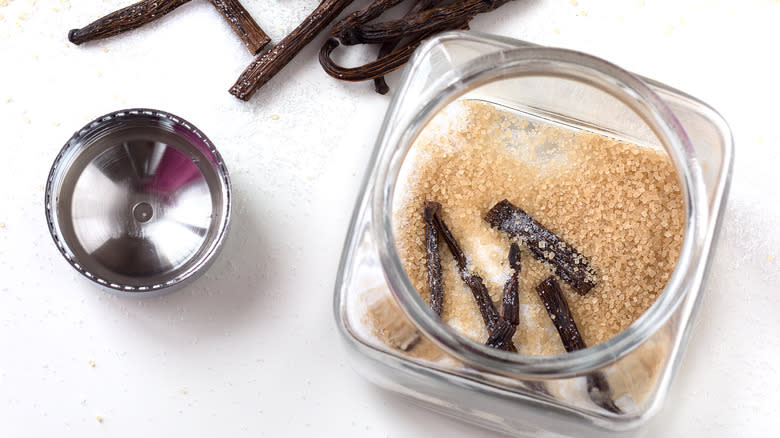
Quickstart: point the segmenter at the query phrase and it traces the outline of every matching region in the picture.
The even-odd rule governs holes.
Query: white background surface
[[[488,436],[487,432],[418,409],[360,379],[346,362],[331,310],[334,278],[347,225],[373,143],[390,97],[374,94],[371,84],[340,83],[325,75],[316,61],[316,52],[325,39],[322,35],[248,103],[238,101],[225,91],[252,58],[206,0],[195,0],[152,25],[126,35],[77,47],[67,44],[66,33],[130,1],[0,0],[0,337],[0,436],[278,436],[445,437]],[[734,131],[737,146],[733,185],[716,258],[690,348],[662,412],[649,424],[648,436],[757,436],[780,429],[776,408],[780,403],[780,285],[780,198],[778,194],[780,71],[777,61],[780,15],[779,1],[586,1],[518,0],[472,22],[472,29],[588,52],[697,96],[722,112]],[[57,252],[46,230],[42,192],[51,161],[71,134],[96,116],[126,107],[153,107],[179,114],[203,130],[221,150],[231,172],[235,195],[234,226],[221,256],[205,276],[188,288],[160,298],[138,299],[109,296],[79,277]],[[244,0],[245,5],[275,41],[295,27],[316,4],[313,0]],[[368,59],[370,52],[356,49],[344,57],[345,63]]]

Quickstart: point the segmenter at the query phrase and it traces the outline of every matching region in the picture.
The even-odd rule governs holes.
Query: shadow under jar
[[[430,408],[496,430],[520,436],[549,432],[557,436],[636,436],[636,429],[660,408],[679,363],[700,298],[729,185],[733,144],[728,126],[716,112],[698,100],[663,85],[633,75],[605,61],[577,52],[533,46],[519,41],[479,34],[452,32],[434,38],[419,48],[406,70],[402,84],[387,113],[349,231],[337,279],[334,306],[337,321],[358,371],[376,384],[409,397]],[[651,150],[671,167],[680,206],[679,238],[667,277],[645,309],[617,333],[584,335],[594,341],[585,349],[564,353],[560,345],[548,351],[519,334],[514,337],[517,353],[485,347],[485,329],[475,331],[447,310],[447,287],[469,290],[452,275],[445,277],[444,318],[430,310],[421,276],[410,275],[408,245],[424,245],[419,224],[402,213],[414,193],[412,188],[429,151],[418,146],[426,141],[445,149],[462,127],[464,112],[470,124],[481,119],[500,127],[495,133],[521,163],[543,173],[579,155],[568,155],[581,140],[601,139],[611,147]],[[458,239],[465,240],[469,262],[485,279],[496,309],[501,307],[501,291],[494,286],[507,279],[507,266],[495,276],[479,265],[480,253],[507,252],[486,239],[469,237],[455,224],[465,216],[463,210],[448,216],[446,202],[442,214]],[[483,204],[467,217],[479,220],[493,204]],[[491,191],[490,178],[471,182],[479,190]],[[449,251],[441,249],[441,264],[452,263]],[[497,190],[493,202],[513,196]],[[437,187],[429,193],[447,194],[448,187]],[[456,161],[462,154],[454,147],[449,158]],[[529,144],[534,144],[535,159],[528,159]],[[610,266],[597,266],[600,275],[610,272]],[[473,138],[468,136],[459,147],[468,148]],[[589,293],[607,293],[597,285]],[[414,263],[425,264],[420,252]],[[530,259],[526,248],[521,257]]]

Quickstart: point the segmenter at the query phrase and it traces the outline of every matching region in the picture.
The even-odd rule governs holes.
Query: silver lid
[[[231,212],[231,186],[226,167],[220,155],[207,137],[187,121],[165,112],[147,109],[129,109],[115,112],[96,119],[77,132],[64,146],[55,160],[48,177],[45,200],[48,228],[59,250],[74,268],[95,283],[114,290],[133,293],[158,291],[183,284],[203,272],[214,258],[226,236]]]

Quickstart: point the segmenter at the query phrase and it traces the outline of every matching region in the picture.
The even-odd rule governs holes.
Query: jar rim
[[[435,90],[426,104],[414,114],[393,143],[385,142],[377,162],[377,177],[372,200],[372,230],[378,245],[380,263],[391,291],[402,309],[423,333],[452,356],[472,366],[500,374],[536,378],[563,377],[578,375],[601,368],[626,355],[660,329],[700,279],[703,266],[700,260],[706,238],[707,221],[707,199],[701,170],[692,145],[679,121],[658,95],[636,76],[604,60],[579,52],[559,48],[530,47],[504,50],[484,55],[460,65],[439,79],[431,88]],[[470,91],[496,81],[528,76],[549,76],[578,81],[600,89],[618,99],[636,113],[653,131],[670,157],[680,180],[686,217],[682,247],[673,273],[659,297],[642,315],[627,328],[604,342],[579,351],[550,356],[521,355],[488,348],[458,333],[447,324],[442,324],[427,307],[403,268],[396,247],[392,224],[392,206],[395,187],[405,155],[430,119],[447,105]],[[419,64],[438,42],[435,38],[419,48],[411,62],[394,104],[402,100],[412,76],[419,73]]]

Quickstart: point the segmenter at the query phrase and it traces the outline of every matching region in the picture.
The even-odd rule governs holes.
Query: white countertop
[[[321,70],[315,56],[325,37],[321,35],[247,104],[226,92],[252,57],[206,0],[195,0],[153,24],[125,35],[76,47],[67,43],[66,33],[130,1],[0,0],[0,290],[0,436],[254,436],[467,437],[490,434],[418,408],[369,384],[354,373],[346,359],[332,313],[333,284],[349,218],[389,97],[375,94],[371,85],[336,82]],[[692,94],[717,108],[731,125],[737,142],[734,178],[721,237],[691,345],[663,410],[648,426],[649,436],[755,436],[780,429],[776,408],[780,403],[780,197],[778,193],[780,72],[776,49],[780,36],[780,2],[775,0],[723,1],[518,0],[472,22],[472,29],[588,52]],[[63,260],[49,237],[44,218],[43,189],[51,161],[73,132],[98,115],[130,106],[168,110],[193,122],[213,140],[226,160],[234,184],[235,204],[232,230],[220,258],[203,278],[185,289],[163,297],[139,299],[107,295],[82,278]],[[243,0],[246,7],[275,41],[297,25],[316,4],[314,0]],[[346,63],[370,58],[370,52],[355,48],[344,57]]]

